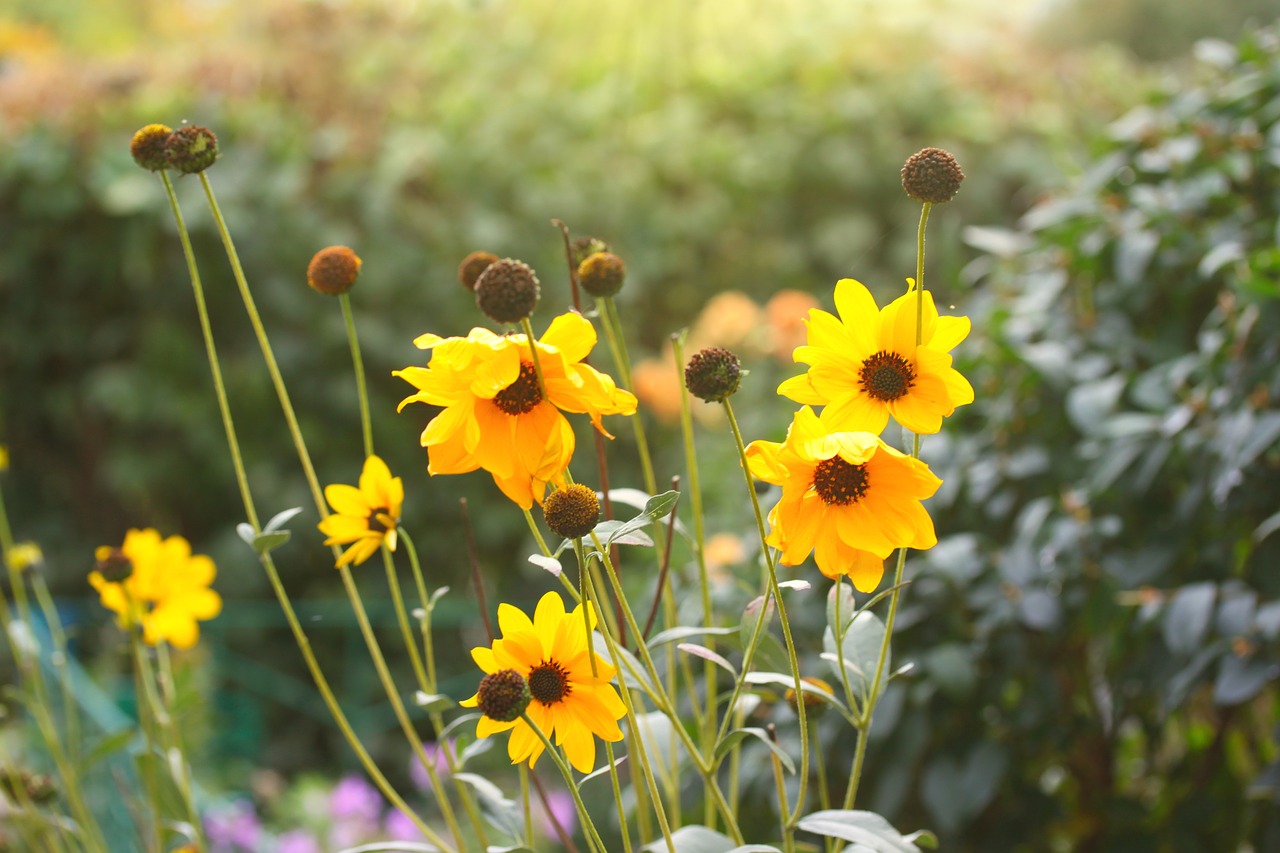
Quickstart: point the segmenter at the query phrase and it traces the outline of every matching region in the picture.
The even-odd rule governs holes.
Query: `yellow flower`
[[[511,668],[527,679],[532,699],[525,713],[556,745],[562,746],[571,764],[584,774],[593,770],[596,754],[595,736],[613,743],[624,737],[616,722],[625,714],[625,706],[610,683],[617,671],[591,649],[580,605],[567,614],[558,592],[547,592],[538,603],[533,620],[516,607],[501,603],[497,612],[503,638],[494,640],[491,647],[472,648],[472,657],[483,671],[490,674]],[[478,739],[509,730],[508,753],[514,765],[527,761],[532,768],[544,750],[543,742],[523,719],[503,723],[484,715],[477,724]],[[466,707],[477,707],[477,695],[460,703]],[[596,625],[595,607],[591,608],[591,626]]]
[[[351,564],[359,565],[376,553],[384,541],[392,552],[397,544],[396,528],[400,516],[404,493],[402,479],[392,477],[386,463],[374,454],[364,462],[358,488],[343,483],[326,486],[325,496],[334,513],[320,522],[317,527],[328,537],[324,542],[325,546],[352,544],[337,560],[336,568]]]
[[[7,565],[15,571],[20,572],[43,561],[43,554],[37,543],[27,541],[15,544],[7,553]]]
[[[501,336],[477,327],[465,338],[441,338],[430,333],[415,339],[415,346],[433,351],[427,368],[411,367],[393,372],[420,390],[400,403],[400,409],[414,401],[445,408],[422,431],[421,445],[428,448],[430,474],[461,474],[481,468],[489,472],[505,495],[525,509],[542,500],[548,482],[561,485],[576,444],[573,430],[562,412],[587,413],[599,432],[611,438],[600,420],[604,414],[634,414],[637,399],[627,391],[618,389],[611,378],[580,362],[596,344],[596,333],[589,321],[572,312],[555,318],[536,346],[545,382],[545,397],[538,383],[527,335],[517,334]]]
[[[9,453],[6,445],[0,444],[0,472],[6,471],[9,466]]]
[[[849,278],[836,285],[835,300],[840,319],[817,308],[809,311],[807,345],[795,349],[794,360],[811,366],[806,374],[782,382],[777,392],[800,404],[827,406],[832,422],[851,430],[882,432],[891,414],[907,430],[923,434],[939,432],[943,418],[952,414],[956,407],[975,400],[971,384],[953,368],[949,351],[968,335],[971,323],[967,317],[940,317],[928,290],[923,292],[923,317],[920,346],[916,345],[917,295],[913,288],[881,310],[865,286]]]
[[[770,512],[769,544],[782,552],[781,562],[786,565],[800,565],[813,550],[819,570],[828,577],[849,575],[858,589],[869,593],[880,583],[884,559],[897,547],[928,549],[937,543],[933,523],[920,501],[933,495],[942,482],[922,463],[892,448],[870,432],[833,429],[826,409],[820,418],[807,406],[798,411],[783,443],[755,441],[746,450],[752,475],[784,489],[779,503]]]
[[[155,529],[130,529],[120,549],[102,546],[95,551],[97,563],[88,580],[99,594],[102,605],[118,614],[120,627],[128,629],[140,624],[145,642],[154,645],[164,640],[179,648],[191,648],[200,637],[197,622],[212,619],[221,612],[221,597],[209,587],[216,575],[215,565],[208,556],[192,554],[189,543],[180,535],[163,539]]]

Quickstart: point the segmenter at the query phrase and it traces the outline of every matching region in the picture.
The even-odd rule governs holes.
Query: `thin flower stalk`
[[[154,716],[155,707],[148,701],[139,648],[142,644],[141,627],[134,624],[129,630],[138,723],[142,731],[145,754],[152,759],[160,752]],[[152,819],[146,823],[149,830],[148,853],[161,853],[165,850],[159,796],[159,783],[156,777],[157,767],[155,761],[147,761],[142,769],[143,783],[152,812]]]
[[[570,768],[548,737],[526,712],[521,712],[520,717],[543,743],[545,752],[549,754],[564,778],[567,788],[571,794],[578,812],[585,836],[591,849],[600,853],[607,853],[607,849],[596,828],[589,812],[582,800]]]
[[[703,505],[689,396],[683,377],[685,332],[672,336],[672,340],[680,399],[680,421],[688,479],[694,538],[694,550],[697,564],[704,624],[709,628],[715,625],[705,553],[705,529]],[[703,684],[706,695],[706,713],[700,728],[703,754],[712,756],[717,736],[718,677],[716,664],[708,659],[704,664]],[[715,812],[710,797],[704,800],[704,825],[715,828]],[[714,650],[714,639],[708,636],[706,646]]]
[[[364,447],[364,454],[366,458],[374,454],[369,402],[362,356],[350,302],[349,292],[344,292],[339,296],[351,351],[356,382]]]
[[[80,774],[68,755],[60,737],[50,709],[49,696],[38,649],[33,660],[15,640],[9,628],[14,618],[27,625],[32,624],[30,604],[26,593],[25,582],[8,557],[14,543],[2,491],[0,491],[0,555],[6,566],[14,600],[12,612],[6,599],[4,606],[5,630],[15,662],[24,677],[30,678],[35,694],[35,701],[28,706],[61,779],[72,814],[80,825],[87,828],[85,842],[92,851],[106,851],[106,845],[94,816],[86,806],[80,786]]]
[[[745,843],[735,815],[728,805],[720,788],[710,761],[702,756],[692,738],[681,723],[669,696],[662,691],[656,668],[646,645],[642,643],[639,647],[640,657],[657,692],[651,696],[660,711],[668,716],[674,723],[672,727],[688,752],[692,762],[702,777],[721,814],[724,818],[730,835],[737,844]],[[623,612],[632,633],[639,636],[640,630],[630,606],[626,601],[616,569],[610,562],[597,534],[593,531],[591,535],[595,547],[605,564],[604,569],[615,595],[624,602]],[[613,651],[613,638],[606,632],[605,637],[616,660],[620,659]]]
[[[764,520],[755,489],[740,428],[730,401],[726,398],[723,403],[734,437],[756,520],[769,581],[769,590],[775,599],[789,663],[795,682],[794,690],[797,697],[797,713],[801,730],[807,725],[803,688],[798,659],[785,605],[778,585],[775,562],[768,544]],[[784,827],[784,844],[794,845],[794,824],[798,821],[805,806],[806,789],[809,772],[809,747],[807,739],[801,738],[801,765],[796,807]],[[749,668],[749,661],[744,659],[742,666],[744,677]],[[762,620],[767,612],[767,592],[761,614]]]
[[[889,649],[901,595],[907,548],[903,547],[899,551],[894,573],[893,590],[885,623],[885,633],[881,644],[868,698],[861,718],[863,722],[856,747],[849,782],[844,800],[844,809],[852,809],[855,802],[861,775],[872,718],[879,696]],[[917,346],[921,342],[923,325],[925,238],[931,203],[925,202],[922,206],[917,235],[917,260],[915,284],[917,296],[917,321],[916,338]],[[919,460],[921,448],[921,436],[914,432],[911,457]]]
[[[53,647],[51,661],[57,673],[62,698],[68,757],[72,767],[78,767],[80,760],[80,731],[79,706],[73,690],[68,662],[67,640],[64,627],[43,575],[34,571],[31,575],[32,587],[49,631]]]
[[[771,750],[770,754],[773,777],[778,800],[779,810],[778,818],[783,839],[784,853],[795,853],[794,833],[789,829],[788,818],[790,811],[781,761],[778,755]],[[771,723],[769,733],[776,745],[776,731]],[[803,699],[799,698],[798,704],[803,706]]]
[[[342,710],[318,662],[305,631],[302,627],[269,552],[260,553],[260,561],[310,673],[330,714],[372,781],[396,808],[405,813],[428,840],[447,851],[455,850],[416,813],[390,784],[367,751]],[[191,278],[217,399],[232,459],[233,467],[247,519],[255,534],[261,533],[261,526],[249,485],[221,372],[202,287],[189,237],[176,196],[166,173],[160,172],[171,204]],[[235,259],[234,248],[205,176],[200,175],[229,254]],[[313,470],[309,479],[322,516],[327,513]],[[304,445],[301,450],[305,469],[310,470]],[[257,318],[256,309],[250,309],[251,320]],[[233,269],[240,269],[237,257],[233,262]],[[247,295],[247,284],[242,290],[242,295]],[[237,281],[244,281],[242,271]],[[265,341],[265,333],[258,340]]]
[[[159,686],[164,712],[164,720],[171,750],[176,750],[177,759],[177,781],[199,849],[207,849],[208,844],[198,810],[195,804],[193,775],[184,750],[179,729],[174,718],[174,710],[176,703],[176,684],[168,643],[159,643],[156,648],[158,668],[156,681]]]

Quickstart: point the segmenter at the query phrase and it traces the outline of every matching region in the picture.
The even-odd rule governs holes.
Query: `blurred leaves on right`
[[[1035,204],[1014,230],[970,227],[964,239],[983,253],[965,269],[965,303],[979,334],[957,363],[978,391],[976,404],[957,413],[959,430],[931,438],[927,456],[945,482],[935,505],[939,530],[960,530],[926,554],[898,623],[908,626],[894,653],[917,661],[919,677],[893,682],[875,731],[879,752],[870,807],[902,824],[925,822],[969,849],[1174,851],[1280,849],[1276,679],[1280,674],[1280,196],[1280,30],[1260,31],[1238,43],[1200,42],[1194,84],[1151,99],[1111,125],[1073,188]]]

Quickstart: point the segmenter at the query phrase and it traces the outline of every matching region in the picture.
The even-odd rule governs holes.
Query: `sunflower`
[[[967,336],[971,327],[968,317],[939,317],[931,293],[924,291],[920,344],[916,345],[917,294],[913,288],[881,310],[864,284],[845,278],[836,284],[835,301],[840,318],[818,309],[810,309],[807,320],[807,345],[794,349],[794,361],[810,365],[807,373],[782,382],[777,392],[800,404],[827,406],[834,424],[880,434],[892,415],[903,427],[918,434],[937,433],[941,428],[942,419],[975,399],[970,383],[953,366],[949,351]]]
[[[397,542],[396,528],[400,515],[404,492],[402,480],[397,477],[393,478],[385,462],[374,454],[366,459],[357,487],[343,484],[333,484],[326,487],[324,495],[335,513],[322,520],[317,526],[328,538],[324,541],[325,546],[353,543],[337,560],[337,568],[350,564],[359,565],[373,555],[385,541],[391,551],[395,550]]]
[[[807,406],[797,413],[783,443],[755,441],[747,448],[748,466],[755,477],[783,488],[782,497],[768,515],[772,529],[766,541],[781,552],[781,563],[797,566],[813,551],[819,569],[830,578],[848,574],[860,591],[873,592],[883,575],[883,561],[897,547],[928,549],[937,543],[933,523],[920,501],[933,495],[942,482],[923,463],[892,448],[870,432],[832,429],[829,407],[820,418]]]
[[[562,746],[571,764],[584,774],[593,770],[596,754],[595,736],[614,743],[624,737],[616,722],[626,713],[621,699],[610,683],[617,671],[591,649],[580,605],[567,614],[558,592],[547,592],[538,603],[532,622],[520,609],[506,603],[499,605],[498,618],[503,638],[494,640],[491,647],[472,648],[472,658],[487,675],[511,668],[526,678],[532,698],[525,713],[556,745]],[[509,730],[508,753],[514,765],[527,761],[532,768],[544,750],[543,742],[522,718],[503,723],[484,715],[477,724],[478,739]],[[477,707],[478,694],[460,703],[466,707]],[[590,613],[592,630],[597,622],[593,606]]]
[[[120,626],[127,629],[141,625],[144,641],[152,646],[164,640],[179,648],[190,648],[199,640],[198,622],[212,619],[220,613],[222,602],[218,593],[209,588],[216,574],[215,564],[208,556],[192,554],[189,543],[180,535],[163,539],[155,529],[130,529],[121,548],[101,546],[95,551],[96,565],[88,581],[99,592],[101,604],[117,614]]]
[[[428,449],[428,470],[432,475],[464,473],[482,468],[490,473],[501,491],[525,510],[541,500],[548,483],[564,485],[563,475],[575,448],[574,432],[562,412],[587,413],[596,429],[612,439],[602,425],[602,415],[635,413],[636,397],[617,387],[610,377],[581,362],[596,344],[596,332],[589,321],[573,312],[556,317],[536,346],[545,386],[540,387],[527,335],[519,334],[500,336],[484,328],[474,328],[466,338],[441,338],[430,333],[415,339],[415,346],[433,351],[427,367],[407,367],[394,373],[420,390],[402,401],[399,409],[415,401],[445,408],[424,429],[420,443]]]

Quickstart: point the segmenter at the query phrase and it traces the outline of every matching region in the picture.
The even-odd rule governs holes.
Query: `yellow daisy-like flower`
[[[502,637],[493,641],[491,647],[475,647],[470,654],[487,675],[511,668],[526,678],[532,699],[526,710],[528,717],[558,746],[562,746],[571,764],[584,774],[593,770],[596,754],[595,737],[615,743],[624,737],[617,723],[626,710],[611,682],[617,671],[591,649],[581,605],[567,613],[559,593],[547,592],[538,603],[533,620],[515,606],[501,603],[497,612]],[[527,761],[532,768],[544,750],[544,743],[522,718],[503,723],[484,715],[477,724],[478,739],[511,730],[507,751],[514,765]],[[478,694],[460,703],[466,707],[476,707]],[[592,630],[597,623],[594,606],[590,613]]]
[[[466,338],[443,338],[429,333],[414,340],[415,346],[433,351],[427,367],[410,367],[393,372],[420,390],[400,403],[400,409],[415,401],[445,408],[422,431],[421,445],[428,448],[428,470],[432,475],[465,473],[481,468],[489,472],[503,493],[525,510],[541,501],[548,483],[564,485],[563,475],[575,448],[574,432],[562,412],[587,413],[600,433],[612,437],[602,426],[602,415],[635,413],[636,397],[618,388],[610,377],[581,362],[598,340],[590,322],[574,313],[557,316],[536,346],[545,384],[545,395],[539,385],[528,337],[522,334],[499,336],[484,328],[474,328]]]
[[[397,528],[404,496],[403,483],[399,477],[392,477],[388,467],[380,457],[371,454],[364,463],[358,487],[342,484],[333,484],[326,487],[325,496],[334,513],[321,521],[317,526],[327,537],[325,546],[351,544],[336,562],[336,568],[351,564],[359,565],[375,554],[384,542],[391,551],[395,550],[397,542]]]
[[[120,549],[102,545],[94,552],[97,563],[88,581],[99,594],[102,605],[118,614],[118,623],[126,629],[141,625],[144,641],[152,646],[164,641],[183,649],[193,647],[200,637],[197,622],[212,619],[221,612],[222,601],[218,593],[209,588],[216,575],[215,565],[208,556],[192,554],[188,541],[177,535],[163,539],[155,529],[130,529]]]
[[[924,435],[940,431],[942,419],[975,399],[970,383],[953,366],[949,351],[966,337],[971,329],[968,317],[939,317],[931,293],[924,291],[920,346],[916,345],[917,294],[913,288],[881,310],[864,284],[845,278],[836,284],[835,301],[840,318],[819,309],[810,309],[807,320],[807,345],[796,348],[793,360],[810,365],[806,374],[784,381],[777,392],[802,405],[827,406],[835,425],[880,434],[891,415],[907,430]]]
[[[848,574],[859,591],[872,592],[882,579],[884,559],[897,547],[928,549],[937,543],[932,520],[920,502],[934,494],[942,482],[923,463],[892,448],[871,432],[834,430],[826,409],[820,418],[807,406],[797,412],[784,442],[755,441],[747,448],[748,466],[755,477],[783,488],[782,498],[769,514],[771,529],[767,542],[780,550],[783,565],[800,565],[813,551],[819,569],[830,578]]]

